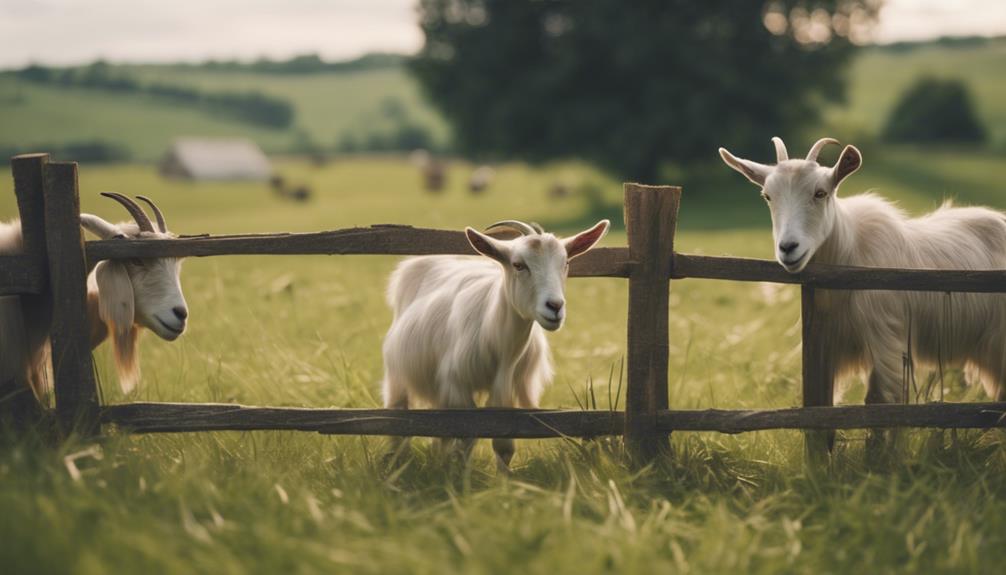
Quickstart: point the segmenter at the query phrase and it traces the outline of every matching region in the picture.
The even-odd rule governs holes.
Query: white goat
[[[136,346],[140,328],[148,328],[164,340],[173,341],[185,331],[188,311],[179,280],[180,258],[155,258],[151,259],[114,260],[100,261],[88,277],[87,302],[91,347],[97,347],[111,332],[120,384],[124,392],[132,391],[139,377]],[[0,299],[0,381],[14,380],[31,387],[39,399],[47,392],[46,365],[50,324],[52,313],[51,304],[46,296],[7,296]],[[157,219],[157,231],[144,211],[133,200],[117,193],[102,193],[123,205],[133,217],[134,223],[112,224],[94,215],[81,214],[81,226],[102,239],[122,238],[165,239],[176,237],[167,230],[163,214],[153,202],[142,196],[136,196],[149,204]],[[20,222],[0,223],[0,255],[18,254],[22,251]]]
[[[506,227],[517,230],[522,235],[506,242],[466,227],[466,235],[473,248],[487,258],[459,256],[432,256],[411,258],[401,263],[390,278],[387,298],[395,316],[383,344],[385,375],[383,382],[384,407],[403,410],[420,403],[439,408],[473,408],[479,396],[488,395],[487,406],[536,408],[543,388],[551,381],[553,375],[548,345],[543,330],[559,330],[565,317],[564,285],[570,260],[590,250],[605,234],[609,226],[607,219],[572,237],[562,240],[522,222],[510,220],[494,224],[488,228]],[[514,452],[513,439],[493,439],[493,447],[501,469],[507,468]],[[467,454],[473,442],[465,440],[463,453]]]
[[[888,201],[869,193],[840,199],[836,194],[840,183],[862,165],[862,155],[855,147],[846,145],[834,167],[821,167],[816,160],[822,147],[839,142],[826,137],[815,143],[805,160],[789,160],[782,139],[774,138],[778,164],[771,166],[737,158],[724,149],[718,150],[726,163],[759,186],[770,207],[777,260],[792,274],[801,271],[810,262],[856,266],[928,269],[991,270],[1006,268],[1006,214],[982,207],[953,208],[948,201],[936,211],[912,220]],[[964,365],[968,373],[977,373],[990,397],[1006,401],[1006,295],[961,293],[950,296],[932,292],[824,290],[815,299],[815,310],[828,330],[824,356],[836,376],[856,371],[869,371],[866,403],[904,402],[903,357],[908,357],[922,365]]]

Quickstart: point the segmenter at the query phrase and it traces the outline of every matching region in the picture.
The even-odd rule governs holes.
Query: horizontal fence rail
[[[394,225],[393,224],[311,233],[260,234],[182,237],[170,240],[149,239],[109,240],[90,241],[86,243],[86,254],[91,263],[106,259],[166,257],[198,257],[232,255],[345,255],[358,254],[381,255],[476,255],[463,232]],[[632,263],[628,258],[628,248],[596,248],[570,262],[570,275],[576,277],[628,277]]]
[[[493,408],[414,410],[253,407],[231,404],[161,403],[130,403],[102,407],[102,421],[139,433],[170,432],[272,430],[312,431],[328,434],[445,437],[515,438],[594,437],[622,434],[625,412]],[[785,429],[829,430],[906,427],[927,428],[987,428],[1006,427],[1006,403],[934,403],[914,405],[858,405],[826,407],[808,407],[766,410],[659,410],[655,427],[663,432],[684,431],[733,433]]]
[[[932,403],[914,405],[886,404],[791,408],[771,410],[670,410],[658,413],[657,427],[667,431],[712,431],[726,433],[739,433],[752,431],[786,429],[826,430],[908,427],[923,428],[983,428],[1006,427],[1006,403]]]
[[[289,430],[312,431],[328,434],[446,437],[502,437],[515,438],[590,437],[621,434],[625,415],[615,411],[586,411],[500,408],[395,410],[381,409],[336,409],[253,407],[229,404],[154,403],[130,403],[102,407],[102,422],[116,424],[134,432],[172,432],[246,430]]]
[[[949,270],[881,268],[810,264],[802,272],[795,274],[787,273],[776,261],[733,257],[691,255],[675,253],[670,279],[696,278],[792,284],[800,284],[814,288],[911,291],[933,291],[995,293],[1006,293],[1006,270]]]
[[[166,257],[199,257],[233,255],[475,255],[463,232],[392,225],[376,226],[309,233],[184,236],[173,240],[99,240],[86,242],[86,254],[90,262],[111,259]],[[746,258],[673,253],[669,279],[710,279],[797,284],[826,289],[858,289],[992,293],[1006,293],[1006,270],[945,270],[877,268],[811,264],[799,274],[787,273],[776,261]],[[571,262],[570,275],[576,277],[629,277],[634,264],[626,247],[594,248]],[[7,282],[5,274],[24,275],[25,268],[12,260],[10,266],[3,266],[4,258],[0,258],[0,291]],[[24,279],[11,280],[38,290],[45,276],[28,271]],[[13,288],[9,293],[24,293]]]
[[[38,258],[24,255],[5,255],[0,257],[0,295],[31,294],[38,294],[43,292],[46,286],[47,273],[40,267]]]

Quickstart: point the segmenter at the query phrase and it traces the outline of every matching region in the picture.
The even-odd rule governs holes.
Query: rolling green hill
[[[1006,67],[1006,38],[998,38],[979,43],[957,46],[935,43],[924,44],[897,49],[891,48],[870,48],[865,50],[849,69],[850,79],[847,105],[830,110],[826,116],[829,123],[844,134],[850,135],[860,133],[876,134],[882,127],[892,107],[903,92],[916,78],[926,75],[964,80],[970,88],[976,104],[979,118],[987,126],[992,147],[1006,148],[1006,76],[1002,75]]]
[[[392,128],[383,110],[389,101],[397,102],[411,120],[430,129],[437,141],[447,141],[447,127],[432,110],[422,102],[416,85],[401,68],[295,75],[284,75],[210,71],[200,68],[165,66],[130,66],[116,68],[143,81],[194,87],[206,92],[255,91],[279,97],[293,104],[296,114],[292,128],[279,130],[265,128],[218,116],[193,108],[162,101],[145,94],[115,93],[102,90],[34,84],[9,74],[0,75],[0,147],[19,146],[27,149],[40,144],[98,140],[119,144],[129,149],[136,160],[147,161],[157,159],[176,136],[242,136],[254,139],[268,152],[279,153],[292,149],[305,135],[324,148],[333,148],[344,133],[360,137]]]
[[[375,132],[386,132],[392,128],[387,111],[390,102],[413,122],[428,129],[439,143],[449,140],[445,123],[423,99],[415,82],[400,65],[388,64],[379,68],[303,74],[258,73],[249,67],[225,70],[196,66],[117,66],[113,69],[148,84],[157,83],[194,88],[207,93],[255,91],[285,100],[295,107],[294,124],[288,129],[268,129],[141,94],[117,93],[101,90],[33,84],[8,73],[0,75],[0,148],[31,148],[61,142],[101,141],[122,145],[139,161],[156,160],[175,136],[189,135],[250,137],[271,153],[289,152],[307,139],[324,148],[332,148],[346,134],[362,140]],[[980,117],[988,129],[992,148],[1006,148],[1006,81],[1000,72],[1006,65],[1006,38],[958,45],[935,43],[904,47],[865,49],[849,70],[850,80],[847,104],[827,110],[825,131],[857,141],[877,133],[898,96],[916,78],[923,74],[963,78],[972,88]]]

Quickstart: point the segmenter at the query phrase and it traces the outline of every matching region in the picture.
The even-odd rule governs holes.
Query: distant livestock
[[[439,408],[472,408],[479,397],[488,396],[486,406],[537,408],[541,392],[554,376],[545,332],[560,329],[566,314],[564,287],[569,261],[591,249],[608,231],[608,220],[565,240],[523,222],[508,220],[491,225],[488,230],[508,228],[521,234],[513,240],[500,240],[466,227],[466,235],[473,248],[485,257],[461,256],[430,256],[405,259],[392,274],[386,296],[395,316],[383,344],[385,374],[382,386],[385,408],[404,409],[424,405]],[[492,441],[499,469],[507,470],[515,450],[513,440],[498,438]],[[474,440],[462,440],[462,453],[467,457]],[[399,439],[394,454],[403,446]]]
[[[124,392],[132,391],[139,378],[137,340],[141,328],[148,328],[164,340],[173,341],[183,333],[187,325],[188,309],[179,281],[181,261],[177,258],[153,258],[145,259],[100,261],[87,278],[87,308],[92,349],[111,335],[120,384]],[[39,398],[44,397],[48,388],[46,370],[52,306],[47,296],[22,296],[0,297],[0,376],[5,381],[12,379],[31,387]],[[118,193],[102,193],[125,206],[135,222],[112,224],[95,215],[80,214],[81,226],[102,239],[168,239],[176,237],[167,230],[163,214],[153,202],[142,196],[136,196],[148,204],[156,215],[157,229],[137,203]],[[0,224],[0,255],[11,255],[23,252],[20,221]]]
[[[782,140],[774,137],[778,164],[766,165],[736,157],[721,147],[719,153],[728,165],[762,188],[762,194],[771,211],[775,252],[778,261],[790,273],[800,272],[810,262],[855,266],[922,269],[989,270],[1006,269],[1006,214],[982,207],[952,207],[949,201],[932,213],[913,219],[889,202],[870,193],[844,198],[836,196],[839,185],[862,165],[862,155],[856,147],[846,145],[834,167],[819,166],[817,156],[824,146],[839,143],[829,137],[816,142],[805,159],[790,160]],[[828,327],[824,361],[836,377],[860,370],[868,372],[867,404],[905,402],[905,359],[914,365],[964,365],[968,373],[977,374],[989,396],[1000,401],[1006,400],[1006,295],[994,294],[875,291],[819,290],[813,310]]]
[[[469,179],[469,191],[475,195],[483,193],[489,188],[495,176],[495,172],[492,167],[483,165],[475,169],[472,173]]]
[[[426,150],[422,149],[417,149],[410,154],[410,162],[420,170],[425,188],[428,192],[437,193],[441,192],[446,184],[446,166],[444,162],[436,158]]]

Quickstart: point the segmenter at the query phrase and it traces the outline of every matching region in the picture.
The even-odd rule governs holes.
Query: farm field
[[[283,432],[127,436],[113,433],[100,442],[74,440],[56,450],[8,440],[0,453],[0,563],[12,572],[431,573],[680,571],[701,573],[994,572],[1006,557],[1006,436],[1001,432],[907,432],[901,461],[885,472],[868,471],[862,463],[862,433],[845,433],[830,469],[814,474],[804,469],[800,433],[781,431],[740,435],[674,434],[674,456],[647,470],[629,471],[621,465],[615,441],[520,440],[512,478],[497,477],[487,442],[480,442],[469,470],[450,469],[425,440],[415,439],[409,463],[389,474],[379,464],[385,440]],[[370,407],[379,406],[380,341],[390,321],[382,286],[398,258],[359,256],[193,258],[185,263],[182,280],[192,317],[188,333],[174,345],[144,337],[142,386],[130,397],[121,396],[106,348],[97,352],[104,401],[214,401],[264,405]],[[162,206],[175,233],[307,231],[385,222],[447,228],[483,226],[505,216],[538,221],[567,234],[604,216],[617,226],[602,245],[621,245],[620,184],[582,165],[500,166],[496,183],[484,198],[463,191],[468,165],[454,164],[444,195],[424,195],[417,172],[401,158],[358,157],[318,167],[291,160],[278,166],[289,182],[310,184],[317,196],[307,205],[282,202],[263,185],[166,183],[148,165],[81,167],[82,208],[114,220],[123,216],[122,208],[97,195],[103,190],[148,194]],[[671,283],[670,399],[675,408],[762,408],[799,404],[799,291],[791,286],[684,280]],[[572,279],[567,290],[569,317],[563,330],[550,336],[558,375],[542,406],[579,409],[592,379],[598,409],[608,409],[618,386],[618,365],[625,352],[626,284],[618,279]],[[1005,208],[1006,163],[994,153],[864,149],[864,169],[844,184],[845,195],[871,188],[919,214],[948,197]],[[763,257],[771,256],[769,214],[755,191],[723,165],[709,164],[710,180],[685,187],[676,246],[678,251]],[[548,200],[545,190],[557,178],[594,185],[600,196]],[[10,177],[0,178],[0,215],[15,214]],[[947,397],[971,401],[983,396],[950,377]],[[861,402],[862,385],[852,385],[845,400]],[[76,478],[65,461],[75,454]]]

